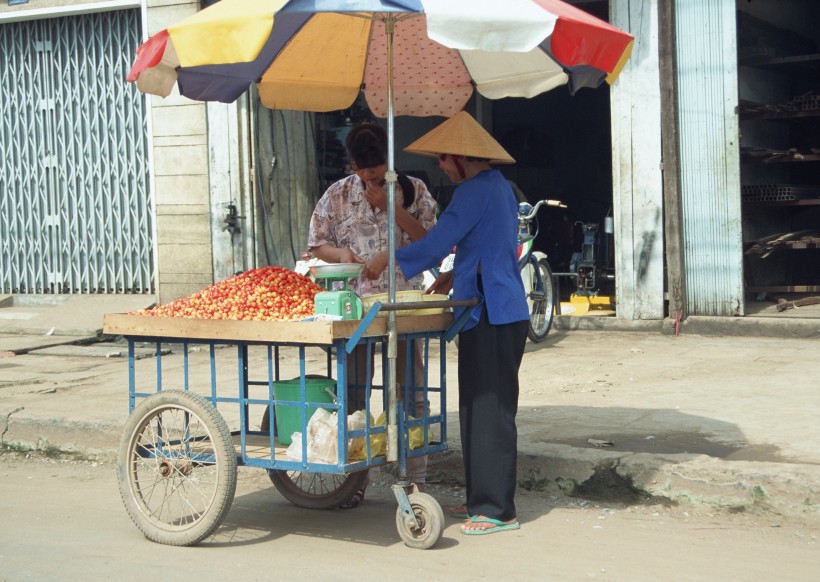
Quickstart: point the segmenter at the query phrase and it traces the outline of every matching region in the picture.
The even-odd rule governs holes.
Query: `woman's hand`
[[[349,248],[345,248],[337,247],[328,243],[326,243],[310,249],[315,257],[327,263],[364,263],[365,261],[357,255]]]
[[[338,263],[365,263],[364,259],[355,254],[350,248],[338,248]]]
[[[365,269],[362,275],[369,279],[378,279],[388,266],[389,258],[387,252],[382,253],[377,255],[365,263]]]
[[[427,294],[437,294],[448,295],[452,289],[453,279],[453,272],[450,270],[439,274],[439,275],[432,284],[426,291]]]
[[[366,182],[364,188],[364,197],[371,206],[383,210],[387,211],[387,189],[384,184],[379,184],[375,182]],[[401,202],[405,199],[397,183],[394,202],[397,206],[401,206]]]
[[[370,205],[383,211],[386,211],[388,198],[386,189],[381,185],[374,182],[367,182],[365,185],[365,198]]]

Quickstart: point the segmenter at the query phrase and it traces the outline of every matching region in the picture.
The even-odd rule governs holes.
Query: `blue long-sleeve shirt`
[[[489,322],[497,325],[530,319],[523,285],[517,261],[517,206],[515,196],[503,175],[498,170],[485,170],[457,187],[447,208],[440,216],[436,225],[421,240],[396,250],[396,260],[405,276],[410,277],[439,264],[456,247],[453,275],[453,298],[459,300],[477,297],[485,304]],[[463,330],[468,330],[477,324],[480,311],[474,309]],[[478,291],[477,277],[480,265],[483,294]],[[455,308],[456,317],[466,308]]]

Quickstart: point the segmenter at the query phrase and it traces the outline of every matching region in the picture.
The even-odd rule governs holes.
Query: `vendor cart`
[[[387,360],[389,320],[378,312],[412,308],[412,304],[374,304],[361,320],[280,322],[204,320],[113,314],[105,316],[104,333],[124,336],[128,343],[129,415],[119,449],[118,468],[120,492],[127,511],[140,531],[150,540],[169,545],[193,545],[215,532],[228,512],[235,494],[238,465],[266,469],[275,487],[294,505],[314,509],[333,509],[351,498],[366,478],[365,469],[394,462],[399,464],[399,479],[392,487],[398,503],[395,522],[401,539],[411,548],[428,549],[440,538],[443,527],[443,510],[433,497],[421,492],[405,478],[408,457],[447,451],[445,347],[463,325],[469,310],[455,321],[451,313],[395,317],[397,338],[408,351],[420,344],[424,363],[421,378],[410,365],[404,378],[396,379],[402,388],[399,399],[388,389],[387,366],[382,365],[381,382],[367,380],[364,386],[347,386],[347,369],[356,360],[350,356],[357,345]],[[332,413],[336,428],[335,462],[310,459],[309,417],[316,408]],[[164,375],[163,344],[180,344],[183,357],[182,377],[171,381]],[[156,346],[156,378],[137,378],[136,345]],[[287,351],[298,354],[298,376],[288,380],[296,393],[283,398],[276,389],[284,380],[280,364]],[[348,428],[348,399],[360,389],[367,394],[363,426]],[[208,387],[191,381],[192,352],[200,355],[206,351],[211,378]],[[336,389],[330,399],[309,390],[311,378],[333,379]],[[279,417],[294,418],[302,438],[287,445],[293,435],[278,434]],[[229,386],[218,369],[230,352],[235,352],[234,385]],[[418,392],[432,407],[415,419],[410,415]],[[396,410],[389,423],[375,424],[372,411],[380,406],[383,411]],[[421,445],[411,450],[408,435],[421,427]],[[356,457],[348,454],[358,442]],[[309,350],[322,357],[305,357]],[[436,307],[435,302],[426,302],[424,307]],[[431,369],[431,356],[439,368]],[[378,444],[386,443],[386,452]]]

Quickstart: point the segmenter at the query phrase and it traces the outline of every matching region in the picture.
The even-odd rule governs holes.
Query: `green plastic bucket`
[[[301,415],[301,407],[293,405],[276,405],[275,410],[275,419],[278,438],[281,445],[291,445],[291,435],[295,432],[302,432]],[[305,402],[312,403],[333,403],[336,383],[333,379],[324,377],[305,377]],[[300,378],[274,382],[274,399],[279,400],[301,402],[300,387]],[[308,422],[316,410],[316,407],[307,407],[307,416]]]

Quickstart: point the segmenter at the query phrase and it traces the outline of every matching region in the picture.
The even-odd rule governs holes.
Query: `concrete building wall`
[[[635,42],[631,58],[611,90],[611,103],[614,225],[615,229],[617,318],[633,320],[664,319],[663,188],[661,162],[661,120],[660,77],[658,51],[658,15],[657,0],[614,0],[609,4],[612,24],[635,35]]]
[[[193,294],[214,281],[211,235],[207,104],[180,97],[176,90],[166,98],[150,97],[151,127],[151,138],[153,157],[153,189],[155,200],[157,236],[158,301],[162,303]],[[147,38],[200,9],[199,2],[167,0],[148,0],[146,8]]]

